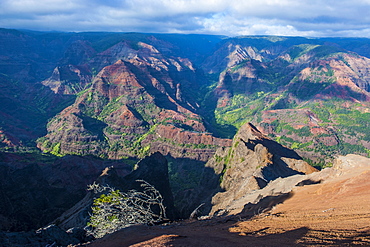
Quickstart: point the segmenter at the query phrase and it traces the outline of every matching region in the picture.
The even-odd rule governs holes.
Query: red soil
[[[366,167],[359,167],[343,171],[334,175],[323,183],[295,188],[292,192],[293,196],[275,207],[270,211],[256,216],[251,219],[243,219],[237,216],[226,218],[218,218],[200,221],[186,221],[163,226],[136,226],[124,229],[111,235],[87,245],[91,247],[116,246],[133,246],[137,247],[150,246],[355,246],[359,245],[370,246],[370,170]]]

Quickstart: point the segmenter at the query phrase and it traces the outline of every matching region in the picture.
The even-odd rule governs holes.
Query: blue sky
[[[189,33],[218,34],[231,36],[246,35],[270,35],[309,36],[320,37],[324,36],[347,37],[370,37],[370,0],[252,0],[0,0],[0,27],[6,28],[25,29],[48,31],[109,31],[132,32],[173,33]]]

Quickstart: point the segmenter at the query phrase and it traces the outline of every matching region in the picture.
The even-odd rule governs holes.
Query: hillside
[[[309,175],[311,180],[320,180],[321,182],[317,184],[295,186],[288,196],[277,202],[272,197],[269,202],[272,210],[266,211],[263,204],[256,204],[254,212],[250,215],[242,213],[233,217],[208,219],[197,221],[180,222],[165,226],[135,226],[124,229],[104,238],[83,246],[97,247],[102,246],[166,246],[170,245],[177,246],[244,246],[248,245],[259,246],[347,246],[355,246],[360,245],[365,246],[370,244],[368,219],[369,219],[369,207],[368,202],[370,185],[368,181],[369,169],[369,159],[353,155],[338,158],[333,168],[328,168],[320,172]]]
[[[185,133],[185,136],[192,136],[189,145],[211,146],[202,155],[202,150],[193,156],[207,157],[217,143],[207,135],[199,116],[195,113],[197,106],[196,100],[198,96],[197,91],[203,78],[202,74],[197,72],[188,58],[178,56],[189,51],[192,43],[196,42],[199,46],[191,51],[197,54],[188,54],[196,63],[212,48],[208,46],[221,38],[216,36],[192,35],[187,36],[175,35],[156,35],[128,33],[49,33],[1,29],[0,38],[2,55],[0,65],[1,81],[6,89],[4,96],[5,103],[0,110],[3,114],[19,118],[12,121],[5,118],[1,126],[5,147],[25,147],[25,149],[35,147],[36,138],[45,135],[48,120],[76,100],[75,106],[86,99],[86,110],[81,113],[85,120],[91,118],[93,123],[85,123],[89,125],[98,125],[97,130],[92,130],[93,137],[99,130],[99,121],[103,120],[109,136],[123,134],[129,132],[130,136],[118,143],[112,140],[108,144],[105,140],[98,144],[100,152],[82,152],[69,150],[63,153],[75,153],[79,154],[92,153],[98,156],[109,156],[109,148],[126,147],[125,141],[135,142],[140,136],[149,131],[155,122],[165,122],[169,115],[178,114],[178,123],[173,124],[176,133],[183,129],[199,132],[199,134]],[[126,124],[128,128],[140,127],[136,134],[131,130],[122,131],[122,127],[108,125],[105,121]],[[125,154],[141,153],[140,139],[131,151],[122,151]],[[18,125],[31,131],[20,136],[14,129]],[[126,80],[127,73],[131,74],[132,78],[123,83],[119,80]],[[132,94],[122,99],[122,93],[127,93],[130,89]],[[104,89],[109,83],[118,84],[108,89]],[[108,120],[104,119],[114,111],[118,111]],[[14,82],[22,86],[17,91],[14,87]],[[39,121],[36,127],[33,123],[35,116]],[[19,141],[13,144],[8,141],[15,138]],[[9,105],[16,109],[9,112]],[[148,119],[155,115],[158,120]],[[131,98],[142,94],[137,100]],[[58,143],[54,142],[49,152]],[[112,81],[103,81],[110,77]],[[104,116],[97,116],[103,111]],[[120,153],[115,157],[123,157]],[[158,117],[163,108],[164,112]],[[175,127],[184,125],[184,128]],[[149,104],[145,108],[143,104]],[[17,120],[21,123],[13,123]],[[205,139],[204,143],[199,139]]]
[[[2,150],[24,149],[33,151],[36,145],[42,150],[56,155],[75,154],[83,155],[88,154],[110,158],[141,157],[151,152],[160,151],[171,156],[205,161],[210,158],[218,146],[229,145],[230,141],[219,138],[232,138],[242,123],[251,122],[280,143],[295,149],[312,164],[321,165],[338,154],[357,153],[368,156],[370,144],[367,134],[369,89],[368,55],[369,39],[317,38],[253,36],[231,38],[208,35],[149,34],[131,33],[50,33],[1,29],[2,56],[0,70],[4,92],[1,113],[4,117],[1,127]]]
[[[139,42],[139,50],[128,50],[128,58],[119,60],[113,64],[106,66],[96,75],[88,88],[80,93],[74,104],[64,110],[48,123],[46,136],[38,140],[38,147],[45,152],[51,152],[56,155],[61,155],[70,153],[83,154],[93,154],[99,156],[113,158],[131,157],[136,156],[142,157],[151,152],[160,151],[165,154],[170,154],[174,157],[191,158],[205,161],[211,156],[215,147],[227,145],[228,140],[221,140],[210,135],[206,130],[201,118],[197,113],[198,107],[195,99],[196,93],[193,89],[199,87],[197,73],[189,60],[180,58],[166,58],[152,46]],[[126,45],[120,43],[110,49],[109,52],[114,52]],[[110,56],[119,56],[115,54]]]
[[[318,40],[302,40],[285,38],[281,38],[271,42],[268,37],[244,38],[228,40],[208,59],[203,64],[208,72],[219,74],[219,78],[204,102],[214,101],[215,113],[206,117],[218,125],[231,125],[238,128],[247,121],[251,121],[280,143],[296,149],[313,164],[319,164],[328,161],[338,154],[359,153],[368,156],[369,150],[367,131],[368,127],[369,87],[368,69],[370,60],[332,43],[318,42]],[[255,39],[262,40],[257,45]],[[225,135],[233,135],[226,131]],[[209,107],[206,102],[203,107]]]

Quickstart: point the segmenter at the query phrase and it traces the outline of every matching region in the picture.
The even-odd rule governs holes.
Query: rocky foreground
[[[267,197],[255,204],[251,203],[240,212],[226,216],[193,221],[187,221],[158,226],[134,226],[122,230],[91,243],[82,245],[91,247],[112,246],[217,246],[338,246],[370,245],[370,207],[369,203],[370,193],[370,159],[355,155],[340,156],[335,162],[332,168],[328,168],[308,175],[296,175],[286,178],[275,180],[275,186],[281,189],[281,193],[275,192],[275,196]]]

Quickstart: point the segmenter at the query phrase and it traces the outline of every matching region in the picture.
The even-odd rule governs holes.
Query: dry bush
[[[135,224],[149,224],[164,220],[166,217],[162,194],[151,185],[145,181],[141,180],[136,180],[141,183],[142,191],[132,190],[126,192],[122,192],[113,188],[95,183],[89,186],[88,190],[92,190],[96,193],[104,193],[95,199],[92,208],[92,213],[90,217],[88,233],[97,238],[99,238],[123,228]],[[109,193],[104,194],[105,190]]]

